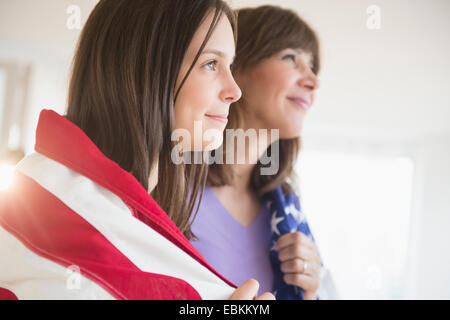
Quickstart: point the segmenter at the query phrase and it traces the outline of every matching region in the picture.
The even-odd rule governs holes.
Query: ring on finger
[[[307,260],[303,260],[303,273],[306,274],[308,267],[308,263],[305,261]]]

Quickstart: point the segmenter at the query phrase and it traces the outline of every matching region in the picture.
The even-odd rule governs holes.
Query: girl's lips
[[[310,104],[305,100],[301,98],[289,98],[287,99],[293,102],[305,110],[308,110],[310,108]]]
[[[204,115],[212,119],[223,123],[227,123],[228,121],[228,116],[226,115],[212,115],[206,114]]]

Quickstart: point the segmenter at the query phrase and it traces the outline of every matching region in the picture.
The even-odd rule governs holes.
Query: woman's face
[[[298,49],[287,48],[245,70],[236,76],[237,82],[243,91],[243,101],[245,101],[246,120],[246,127],[253,128],[279,129],[279,139],[286,139],[298,137],[301,132],[305,116],[314,102],[315,92],[318,87],[318,79],[312,71],[313,63],[312,54]]]
[[[183,139],[182,144],[183,151],[204,151],[216,149],[220,146],[223,131],[226,127],[230,104],[240,99],[241,91],[231,74],[230,67],[234,59],[235,51],[235,46],[232,28],[228,19],[224,13],[218,23],[194,67],[182,87],[175,103],[175,129],[188,130],[191,139]],[[196,32],[184,58],[176,86],[177,90],[191,65],[205,38],[213,17],[211,12]],[[216,133],[217,139],[203,139],[204,133]]]

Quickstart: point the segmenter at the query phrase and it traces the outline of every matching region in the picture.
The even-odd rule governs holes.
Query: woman
[[[256,296],[259,284],[252,279],[236,290],[234,285],[214,270],[189,243],[185,236],[190,234],[189,217],[193,209],[193,201],[188,202],[187,190],[200,190],[205,169],[192,167],[191,179],[186,180],[184,166],[174,166],[170,160],[172,130],[191,130],[192,121],[201,121],[205,129],[223,130],[226,125],[210,118],[217,112],[228,112],[229,105],[240,98],[241,93],[231,74],[230,67],[235,51],[235,26],[232,12],[222,0],[153,0],[101,0],[91,14],[82,33],[75,57],[69,92],[67,117],[62,117],[47,109],[41,112],[36,135],[36,152],[18,164],[13,187],[0,194],[0,254],[5,257],[0,264],[0,298],[39,299],[228,299],[250,299]],[[183,141],[184,151],[191,151],[190,145],[200,145],[203,151],[202,137],[194,136],[193,141]],[[263,294],[259,299],[272,299],[271,294]]]
[[[300,149],[300,135],[306,113],[313,103],[318,83],[317,75],[319,70],[319,45],[316,35],[309,26],[292,11],[272,6],[241,9],[238,13],[238,25],[239,35],[234,66],[234,76],[243,93],[242,99],[231,106],[223,150],[223,158],[228,157],[230,152],[237,155],[234,164],[221,165],[216,162],[211,166],[208,177],[208,184],[192,228],[196,238],[190,241],[215,268],[237,283],[242,283],[249,274],[259,280],[264,291],[274,291],[277,299],[315,299],[320,280],[321,260],[293,189],[294,165]],[[243,129],[240,133],[254,131],[257,137],[245,145],[242,151],[230,140],[229,129]],[[276,160],[268,174],[263,171],[269,169],[267,159],[269,154]],[[238,269],[234,264],[238,261],[245,262]],[[266,131],[271,138],[265,139]],[[221,158],[221,163],[230,163]]]

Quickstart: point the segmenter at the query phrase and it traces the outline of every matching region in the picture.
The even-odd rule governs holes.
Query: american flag
[[[77,126],[51,110],[43,110],[40,116],[36,136],[35,153],[29,155],[17,165],[12,186],[0,193],[0,299],[214,299],[228,299],[237,287],[215,271],[196,250],[135,178],[101,153],[95,145]]]

